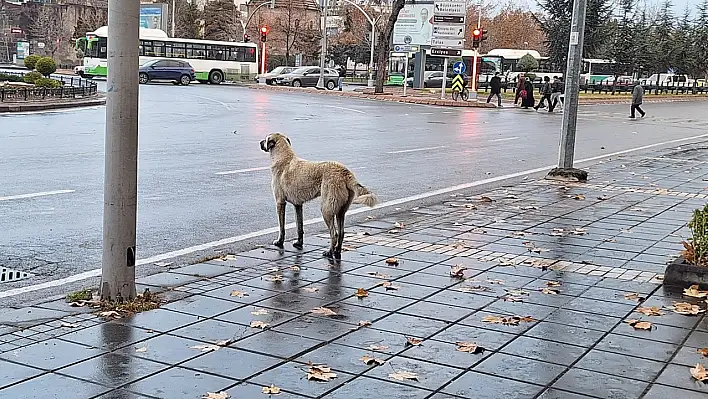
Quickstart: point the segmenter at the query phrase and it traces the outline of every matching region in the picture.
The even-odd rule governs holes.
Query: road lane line
[[[490,142],[498,142],[509,141],[519,139],[519,137],[510,137],[506,138],[502,138],[490,140]]]
[[[75,190],[57,190],[53,191],[40,192],[27,194],[0,197],[0,201],[7,201],[21,199],[25,199],[45,196],[54,195],[60,194],[71,193],[75,192]]]
[[[388,154],[395,154],[408,153],[424,151],[437,149],[446,148],[448,147],[446,146],[434,146],[436,147],[431,147],[419,148],[404,150],[392,151],[386,153]]]
[[[242,169],[227,171],[220,172],[214,173],[217,175],[225,175],[236,174],[252,172],[257,171],[269,170],[271,168],[268,166],[264,167],[258,167]]]
[[[554,164],[537,168],[457,185],[384,202],[373,208],[362,207],[350,210],[349,215],[364,213],[374,209],[381,209],[461,190],[498,182],[550,170],[558,165]],[[192,253],[238,242],[278,232],[278,227],[269,228],[237,236],[227,238],[157,255],[137,261],[135,265],[145,265]],[[101,275],[101,269],[99,268],[60,279],[25,287],[0,292],[0,298],[10,297],[83,280]],[[708,137],[708,133],[699,135],[652,144],[623,150],[588,158],[577,160],[575,164],[586,163],[602,159],[644,150]],[[311,225],[323,222],[322,218],[314,218],[303,221],[304,225]],[[286,224],[286,229],[295,228],[294,223]]]
[[[365,114],[367,112],[351,108],[337,106],[331,105],[324,105],[324,107],[332,108],[350,111],[354,112],[359,113]]]

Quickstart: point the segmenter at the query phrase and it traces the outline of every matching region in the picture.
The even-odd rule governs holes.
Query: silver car
[[[278,76],[289,73],[297,69],[297,67],[279,66],[269,72],[264,74],[257,75],[255,78],[256,82],[259,82],[261,78],[264,78],[267,85],[271,85],[275,84],[275,80]]]
[[[278,76],[276,79],[276,84],[281,85],[286,85],[294,87],[316,87],[320,76],[320,67],[301,67],[290,73]],[[324,79],[324,86],[329,90],[333,90],[338,86],[339,74],[338,72],[332,69],[325,68]]]

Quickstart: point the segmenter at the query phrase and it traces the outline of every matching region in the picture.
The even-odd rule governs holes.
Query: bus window
[[[153,41],[153,55],[157,57],[165,57],[165,43],[160,41]]]
[[[187,44],[186,50],[187,58],[192,59],[204,59],[205,57],[205,46],[200,44]]]
[[[185,44],[183,43],[173,43],[172,46],[172,57],[177,58],[185,58],[186,56],[186,51]]]
[[[107,38],[101,37],[100,37],[96,46],[96,43],[94,43],[94,47],[95,45],[98,51],[98,58],[105,59],[107,58]]]

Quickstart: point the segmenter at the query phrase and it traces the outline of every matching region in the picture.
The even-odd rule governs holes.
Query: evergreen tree
[[[657,73],[665,73],[674,66],[674,53],[676,49],[674,45],[673,40],[675,25],[675,18],[672,11],[673,5],[671,0],[665,0],[662,4],[658,12],[656,22],[650,38],[650,42],[652,51],[652,65]]]
[[[706,78],[708,75],[708,0],[703,0],[703,2],[697,7],[698,9],[693,31],[693,46],[692,46],[695,58],[695,66],[694,77],[699,78]]]
[[[652,28],[653,22],[649,17],[647,10],[643,8],[633,27],[633,38],[635,57],[636,69],[640,76],[644,75],[653,71],[651,64],[654,58],[654,54],[651,47],[651,43],[648,39],[652,34]]]
[[[177,4],[176,14],[175,35],[180,38],[198,39],[201,38],[201,13],[195,1],[181,0]]]
[[[622,15],[615,25],[613,31],[614,35],[614,39],[611,46],[608,50],[607,56],[614,61],[613,70],[615,77],[626,74],[631,74],[637,69],[637,55],[636,36],[634,20],[635,10],[635,0],[620,0],[620,11]]]
[[[681,19],[673,34],[673,48],[671,54],[673,58],[672,65],[677,74],[693,74],[696,68],[696,55],[693,47],[694,37],[694,31],[691,19],[691,11],[687,6]]]
[[[226,41],[231,41],[236,40],[237,32],[236,26],[238,23],[239,13],[233,1],[234,0],[214,0],[206,3],[204,7],[204,35],[205,39]]]

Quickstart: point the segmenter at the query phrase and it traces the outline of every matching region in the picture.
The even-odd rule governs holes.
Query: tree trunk
[[[389,18],[385,27],[378,37],[378,51],[376,57],[376,64],[377,68],[376,75],[375,93],[384,93],[383,87],[385,79],[386,71],[389,55],[391,38],[396,21],[400,12],[405,4],[405,0],[394,0]]]

